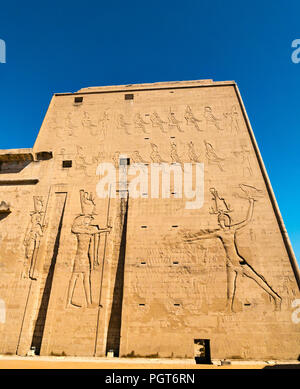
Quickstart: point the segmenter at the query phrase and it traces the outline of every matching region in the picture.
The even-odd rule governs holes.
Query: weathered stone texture
[[[30,149],[0,151],[1,221],[0,262],[0,297],[6,305],[6,321],[0,324],[0,353],[17,353],[23,355],[33,346],[40,355],[102,356],[111,350],[118,356],[130,355],[172,357],[193,357],[195,339],[210,339],[211,358],[264,359],[297,359],[300,353],[300,324],[292,320],[292,302],[299,298],[299,270],[246,113],[235,82],[196,81],[92,88],[85,88],[74,94],[54,94],[34,147]],[[178,188],[172,183],[170,198],[151,198],[151,175],[142,197],[134,199],[129,190],[123,198],[100,198],[95,194],[99,177],[95,172],[99,163],[110,162],[120,172],[119,159],[125,157],[149,171],[151,164],[165,163],[172,167],[183,168],[185,163],[204,164],[204,203],[200,209],[186,209],[186,197],[176,198]]]

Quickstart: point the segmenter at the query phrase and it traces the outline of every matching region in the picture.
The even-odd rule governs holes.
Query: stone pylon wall
[[[194,357],[210,351],[212,358],[263,359],[298,359],[300,325],[295,319],[295,302],[299,297],[299,270],[244,107],[235,82],[196,81],[92,88],[85,88],[74,94],[68,93],[54,95],[33,149],[5,150],[0,151],[0,184],[1,188],[0,297],[5,307],[5,319],[0,324],[0,352],[24,355],[33,347],[41,355],[67,355],[102,356],[112,351],[118,356]],[[200,197],[196,203],[177,184],[184,181],[185,164],[189,164],[192,174],[191,185],[194,190],[201,179]],[[162,169],[159,179],[170,169],[178,173],[179,181],[171,174],[169,198],[165,197],[162,181],[155,187],[153,166]],[[106,177],[106,188],[112,198],[99,196],[99,180],[103,179],[99,165],[110,163],[114,174]],[[127,183],[122,186],[119,173],[127,171]],[[138,166],[140,175],[131,169]],[[133,195],[135,188],[141,196]]]

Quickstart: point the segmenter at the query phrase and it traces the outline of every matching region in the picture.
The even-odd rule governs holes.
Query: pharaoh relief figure
[[[241,168],[242,169],[243,177],[249,177],[253,175],[253,172],[251,162],[251,153],[247,146],[243,145],[242,145],[240,150],[238,151],[234,151],[233,153],[239,162],[238,164],[239,168]]]
[[[96,214],[95,209],[95,204],[93,196],[83,190],[80,190],[80,196],[82,213],[74,219],[71,231],[77,238],[77,247],[72,270],[72,274],[69,283],[67,298],[66,308],[80,308],[84,306],[88,308],[96,308],[98,305],[92,301],[91,277],[91,272],[95,267],[99,266],[99,253],[100,233],[108,233],[111,231],[111,227],[100,228],[98,225],[93,224],[94,218]],[[83,286],[84,294],[84,305],[78,304],[73,301],[73,297],[76,286],[81,285]]]
[[[219,228],[215,229],[211,229],[201,230],[195,233],[183,233],[183,238],[186,242],[190,243],[204,239],[219,239],[221,242],[225,251],[226,257],[227,287],[227,303],[226,308],[228,313],[234,312],[233,306],[236,289],[237,278],[245,276],[252,280],[273,299],[276,312],[281,308],[281,298],[277,292],[271,287],[263,276],[257,273],[251,265],[239,254],[237,238],[239,231],[247,226],[252,220],[255,201],[261,196],[261,191],[253,187],[246,185],[241,185],[240,188],[243,192],[243,197],[248,200],[248,209],[246,218],[239,223],[233,223],[230,214],[232,210],[224,198],[220,197],[216,189],[212,188],[210,190],[214,204],[212,208],[212,213],[217,215]]]
[[[99,118],[98,122],[99,132],[100,138],[104,140],[106,138],[108,131],[108,127],[110,119],[109,114],[108,115],[107,111],[104,111],[103,115]]]
[[[29,278],[33,280],[36,280],[38,276],[37,263],[38,250],[40,245],[41,238],[43,237],[46,226],[43,223],[43,214],[44,216],[43,207],[43,198],[36,196],[33,198],[34,202],[34,210],[31,214],[31,220],[24,239],[25,253],[26,260],[25,261],[23,273],[23,278]]]
[[[239,132],[239,113],[238,113],[236,105],[234,105],[230,108],[232,109],[228,112],[223,114],[224,116],[228,121],[228,126],[230,130],[230,131],[233,135],[237,135]]]

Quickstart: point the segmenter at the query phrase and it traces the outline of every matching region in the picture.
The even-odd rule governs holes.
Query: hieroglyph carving
[[[234,312],[233,307],[234,299],[236,288],[236,283],[238,275],[248,277],[254,281],[265,291],[269,294],[274,301],[275,305],[275,310],[280,310],[281,302],[281,298],[266,281],[264,277],[256,272],[238,252],[237,243],[237,232],[246,226],[251,222],[253,214],[255,199],[254,197],[255,191],[251,190],[244,190],[244,194],[248,194],[248,199],[249,205],[246,218],[241,222],[232,224],[232,220],[229,215],[230,209],[224,199],[219,196],[217,191],[212,188],[211,191],[215,205],[214,213],[218,215],[218,220],[219,228],[213,229],[202,230],[193,234],[184,234],[184,240],[189,243],[201,240],[202,239],[211,239],[215,238],[220,239],[225,251],[226,255],[227,287],[227,312]]]
[[[98,305],[92,302],[91,277],[91,272],[95,267],[99,266],[99,259],[98,261],[99,252],[100,234],[110,232],[112,227],[101,228],[97,225],[93,225],[94,215],[96,215],[95,210],[95,204],[93,196],[81,189],[80,194],[82,213],[75,217],[71,230],[77,239],[77,248],[72,270],[72,274],[69,283],[66,308],[79,308],[82,306],[73,302],[73,297],[76,285],[78,281],[82,283],[84,291],[85,301],[85,306],[92,309]]]

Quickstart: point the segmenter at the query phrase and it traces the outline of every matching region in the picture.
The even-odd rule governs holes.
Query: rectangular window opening
[[[141,228],[147,228],[147,226],[146,225],[142,225]]]
[[[64,160],[62,163],[62,167],[65,168],[71,168],[72,166],[72,160]]]
[[[84,102],[83,101],[83,97],[82,96],[80,97],[75,97],[74,99],[74,103],[77,104]]]
[[[126,166],[130,165],[130,158],[120,158],[119,163],[119,165],[123,165],[121,166],[128,165]]]
[[[134,94],[125,94],[125,100],[133,100],[134,98]]]

